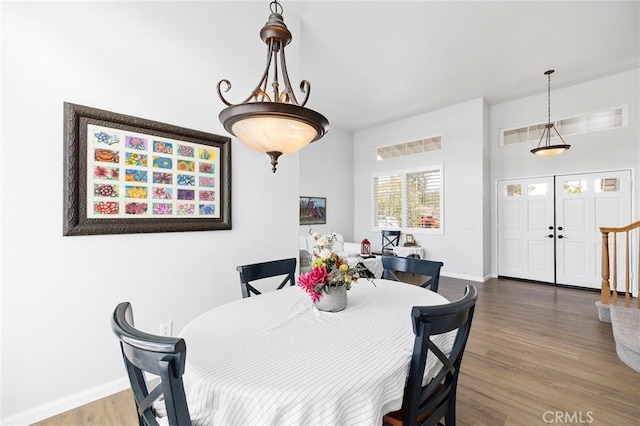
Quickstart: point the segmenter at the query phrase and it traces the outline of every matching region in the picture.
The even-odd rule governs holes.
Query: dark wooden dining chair
[[[114,333],[118,337],[124,362],[133,392],[140,426],[159,426],[158,417],[165,417],[159,414],[162,408],[153,407],[156,400],[161,407],[163,405],[159,400],[163,396],[167,419],[170,426],[191,426],[191,421],[184,390],[182,377],[185,369],[186,347],[184,339],[180,338],[153,335],[139,331],[134,326],[132,309],[129,302],[122,302],[116,308],[111,319],[111,326]],[[156,387],[149,391],[144,371],[160,377],[160,381]]]
[[[258,280],[279,276],[284,276],[284,278],[277,288],[278,290],[284,288],[287,283],[291,286],[295,285],[295,271],[297,263],[297,258],[291,258],[239,266],[236,268],[239,273],[241,283],[242,297],[246,298],[251,296],[251,294],[258,295],[262,293],[254,287],[253,283]]]
[[[435,292],[438,292],[440,273],[443,264],[442,262],[426,260],[417,258],[410,258],[391,256],[382,256],[383,272],[382,278],[398,281],[402,281],[396,276],[395,272],[399,272],[417,274],[425,277],[425,281],[419,284],[422,287],[427,288]]]
[[[393,248],[399,245],[401,230],[381,230],[382,242],[382,247],[381,251],[383,255],[386,254],[393,254]]]
[[[470,332],[477,296],[477,288],[467,284],[463,298],[449,304],[432,306],[414,306],[411,315],[415,338],[413,352],[401,409],[383,416],[383,424],[392,426],[439,425],[444,417],[446,426],[454,426],[456,422],[455,410],[458,378],[463,355]],[[432,341],[431,337],[452,331],[457,329],[450,355],[448,355]],[[439,372],[423,387],[424,372],[428,352],[430,358],[434,356],[442,363]]]

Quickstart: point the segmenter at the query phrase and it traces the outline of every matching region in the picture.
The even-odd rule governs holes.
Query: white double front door
[[[498,181],[498,275],[565,285],[600,288],[601,282],[601,234],[598,227],[612,227],[628,225],[631,221],[631,171],[619,171],[551,176],[537,178],[515,179]]]

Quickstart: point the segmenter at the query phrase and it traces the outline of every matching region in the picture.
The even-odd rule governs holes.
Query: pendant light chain
[[[548,78],[548,123],[551,123],[550,118],[550,77],[551,73],[549,73],[547,74]]]

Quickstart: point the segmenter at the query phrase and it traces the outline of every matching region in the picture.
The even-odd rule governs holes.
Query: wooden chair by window
[[[401,231],[397,230],[381,230],[382,240],[382,254],[384,255],[388,254],[393,255],[393,248],[399,245]]]
[[[443,264],[442,262],[432,261],[415,258],[408,258],[392,256],[382,256],[383,272],[382,278],[398,281],[402,281],[396,276],[395,272],[401,272],[421,275],[426,277],[424,282],[420,283],[421,287],[428,288],[434,292],[438,292],[440,273]]]
[[[437,425],[443,417],[447,426],[452,426],[456,424],[455,414],[457,385],[461,363],[470,330],[477,297],[477,289],[473,285],[468,285],[462,298],[449,304],[433,306],[413,307],[411,315],[415,337],[413,353],[408,378],[403,397],[402,409],[385,415],[383,419],[383,424],[392,426]],[[457,329],[450,356],[445,355],[438,346],[433,343],[431,337],[452,331]],[[442,362],[441,370],[423,387],[423,380],[426,361],[428,351]]]
[[[134,326],[132,309],[129,302],[123,302],[117,306],[111,319],[111,326],[114,333],[118,337],[126,369],[134,395],[140,426],[158,426],[158,412],[153,404],[163,395],[167,419],[170,426],[191,426],[191,421],[184,390],[182,377],[185,369],[186,347],[184,339],[180,338],[151,335],[137,330]],[[154,389],[149,392],[144,371],[160,377],[160,382]]]
[[[241,265],[236,268],[240,275],[241,287],[243,298],[251,297],[251,294],[258,295],[262,293],[253,286],[252,282],[267,278],[286,275],[277,288],[281,289],[289,282],[290,287],[295,285],[295,271],[297,263],[297,258],[284,259],[253,264]]]

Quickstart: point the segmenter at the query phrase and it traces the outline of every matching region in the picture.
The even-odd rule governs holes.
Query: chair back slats
[[[137,330],[134,326],[132,309],[129,302],[123,302],[117,306],[111,319],[111,324],[114,334],[118,337],[125,366],[133,392],[139,419],[140,425],[158,425],[156,414],[153,404],[163,395],[167,414],[167,419],[170,426],[186,426],[191,424],[182,378],[185,369],[186,353],[186,342],[180,338],[153,335]],[[147,372],[160,377],[160,382],[153,390],[149,391],[144,372]]]
[[[477,297],[477,289],[473,285],[468,285],[462,298],[449,304],[433,306],[418,306],[413,308],[411,314],[415,337],[414,347],[409,374],[403,400],[403,425],[427,424],[436,425],[444,416],[446,425],[455,425],[455,404],[457,384],[462,357],[468,339]],[[429,352],[440,360],[442,366],[435,376],[426,386],[422,386],[427,356]],[[431,338],[437,335],[455,331],[455,337],[449,356],[438,347]]]
[[[393,252],[393,248],[399,245],[401,230],[381,230],[382,242],[382,253],[389,252]]]
[[[281,289],[285,287],[288,282],[290,286],[295,285],[295,270],[297,263],[297,258],[289,258],[278,260],[258,263],[238,266],[236,269],[239,273],[240,277],[242,294],[243,298],[261,294],[261,293],[252,283],[255,281],[267,278],[275,277],[285,275],[277,289]]]
[[[400,281],[394,272],[402,272],[416,274],[428,277],[420,286],[427,288],[435,292],[438,292],[440,273],[443,263],[439,262],[415,258],[409,258],[393,256],[382,256],[383,272],[383,278]]]

